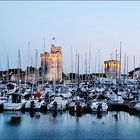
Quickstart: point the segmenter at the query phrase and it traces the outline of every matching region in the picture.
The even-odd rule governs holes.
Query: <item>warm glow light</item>
[[[41,66],[42,68],[44,64],[44,60],[47,65],[47,76],[50,81],[54,79],[54,72],[56,76],[56,80],[60,79],[61,81],[62,79],[62,52],[61,47],[55,47],[54,45],[52,46],[51,47],[51,53],[43,54],[41,54]]]
[[[105,72],[106,76],[115,76],[116,74],[116,70],[118,74],[120,73],[119,69],[120,71],[120,62],[118,61],[112,60],[114,61],[108,60],[110,61],[105,61],[104,64]]]

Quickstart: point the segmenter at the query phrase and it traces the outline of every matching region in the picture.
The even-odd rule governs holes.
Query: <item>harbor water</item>
[[[37,112],[33,113],[27,112],[6,112],[0,113],[0,139],[139,139],[140,137],[140,114],[135,114],[132,115],[126,112],[120,111],[109,111],[108,113],[100,115],[94,114],[92,113],[88,114],[74,114],[76,113],[71,114],[68,112],[51,112],[43,113]]]

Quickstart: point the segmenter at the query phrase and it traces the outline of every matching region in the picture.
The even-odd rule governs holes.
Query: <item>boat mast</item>
[[[117,49],[116,52],[116,86],[117,84],[117,69],[118,71],[117,62]]]
[[[56,94],[56,54],[54,54],[54,77],[53,81],[54,87],[54,94]]]
[[[31,76],[33,72],[33,66],[32,68],[33,64],[33,59],[31,55],[30,62],[31,60],[30,71]],[[31,77],[31,82],[33,80]]]
[[[123,83],[125,83],[125,79],[126,71],[126,56],[125,54],[124,61],[124,72]]]
[[[79,94],[79,86],[80,82],[79,73],[79,52],[78,55],[78,96]]]
[[[100,48],[98,51],[98,73],[99,75],[98,76],[100,80]]]
[[[135,79],[135,55],[134,58],[134,69],[133,80]]]
[[[76,49],[76,53],[75,66],[75,84],[77,81],[77,51]]]
[[[129,65],[128,61],[129,63],[128,59],[128,55],[127,57],[127,85],[128,83],[128,78],[129,74],[128,69],[128,63]]]
[[[133,80],[135,80],[135,55],[134,57],[134,71],[133,76]],[[135,81],[134,83],[134,91],[135,89]]]
[[[27,75],[27,79],[29,82],[30,69],[30,41],[28,41],[28,62]]]
[[[97,63],[97,56],[95,56],[95,80],[96,78],[97,75],[96,75]]]
[[[81,59],[82,69],[82,84],[83,82],[83,76],[84,72],[83,68],[84,70],[83,61],[83,57],[81,58],[82,60]]]
[[[71,83],[73,83],[73,48],[71,46]]]
[[[18,48],[18,60],[17,73],[17,82],[19,86],[20,76],[21,64],[21,60],[20,51]]]
[[[87,51],[85,54],[85,82],[87,82]]]
[[[9,56],[7,54],[7,84],[9,81]]]
[[[104,77],[103,72],[103,64],[102,67],[102,86],[103,84],[103,75]]]
[[[126,84],[127,94],[128,92],[128,78],[129,74],[128,69],[128,63],[129,65],[128,60],[128,55],[127,57],[127,79]]]
[[[89,47],[89,73],[88,71],[89,75],[89,83],[91,79],[90,78],[90,59],[91,55],[90,50],[91,52],[91,47]]]
[[[46,59],[45,48],[45,37],[44,39],[44,47],[43,45],[44,49],[44,58],[43,56],[44,60],[43,58],[43,64],[42,77],[42,86],[44,84],[45,72]]]
[[[122,42],[120,40],[120,65],[119,69],[120,67],[119,72],[119,78],[121,81],[121,56],[122,46]]]
[[[57,64],[56,60],[57,61],[56,55],[57,55],[54,51],[53,58],[54,56],[53,63],[53,67],[54,65],[53,70],[53,79],[52,77],[53,81],[54,93],[54,95],[56,95],[56,78],[57,70],[56,72]],[[54,38],[53,36],[52,41],[55,41],[55,37]],[[46,55],[45,57],[45,66],[46,64]],[[45,51],[45,45],[44,47],[44,53]],[[56,43],[51,43],[54,44]]]
[[[38,51],[39,50],[35,49],[35,80],[39,79],[38,78],[37,70],[38,68],[38,60],[37,62],[38,58]]]
[[[26,87],[27,74],[27,70],[25,70],[25,81],[24,82]]]

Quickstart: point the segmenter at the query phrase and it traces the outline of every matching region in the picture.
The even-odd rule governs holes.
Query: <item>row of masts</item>
[[[33,64],[33,60],[31,56],[30,58],[30,42],[28,42],[28,66],[26,71],[24,72],[26,72],[25,75],[25,82],[26,84],[26,80],[29,79],[30,71],[30,66],[31,68]],[[21,75],[21,71],[20,73],[21,69],[21,56],[20,49],[18,49],[17,65],[17,75],[16,73],[17,79],[17,83],[19,83]],[[38,66],[38,51],[39,50],[35,49],[35,68],[34,75],[34,79],[37,79],[38,75],[38,70],[37,72]],[[7,71],[6,78],[8,83],[9,81],[9,75],[10,77],[9,68],[10,68],[9,63],[9,57],[7,54]],[[31,65],[30,63],[31,60]]]
[[[86,51],[85,54],[85,62],[83,56],[81,56],[81,62],[79,61],[80,53],[79,54],[76,49],[76,53],[75,66],[75,73],[73,70],[73,47],[71,47],[71,79],[72,83],[74,81],[78,81],[79,76],[80,73],[79,68],[80,63],[79,65],[80,62],[81,64],[82,71],[81,69],[82,75],[82,82],[83,80],[83,74],[85,74],[85,81],[90,81],[91,79],[91,47],[89,47],[89,54],[88,56]],[[100,64],[101,66],[100,61],[100,50],[98,50],[98,60],[97,59],[97,56],[95,56],[95,61],[94,72],[96,75],[97,71],[97,61],[98,61],[98,71],[99,76],[97,77],[101,78],[99,77],[103,77],[103,64],[101,68]],[[79,75],[77,76],[75,76],[75,80],[73,74],[77,75],[75,74]]]
[[[124,83],[125,81],[126,77],[128,82],[129,68],[128,70],[129,66],[129,64],[128,55],[127,57],[125,53],[124,60],[124,69],[122,73],[122,42],[120,42],[120,52],[119,52],[120,54],[119,55],[117,49],[115,52],[115,57],[116,63],[118,60],[120,64],[119,67],[119,74],[118,71],[118,67],[116,67],[116,83],[118,79],[121,80],[123,79]],[[90,81],[91,77],[91,47],[89,47],[89,56],[88,54],[89,59],[90,60],[88,60],[87,55],[87,52],[85,52],[85,60],[83,63],[83,56],[81,56],[81,65],[82,71],[81,69],[82,75],[82,82],[83,80],[83,74],[87,75],[85,77],[85,81]],[[103,77],[103,65],[100,64],[100,50],[98,50],[98,56],[95,56],[95,62],[94,71],[95,75],[96,73],[100,74],[98,76],[99,78]],[[75,80],[73,74],[74,74],[73,69],[73,47],[71,47],[71,75],[72,73],[71,79],[72,83],[73,81],[77,81],[77,76],[75,76]],[[79,68],[78,68],[80,64],[79,65],[79,60],[77,60],[77,57],[80,57],[80,53],[76,52],[78,51],[76,50],[75,68],[75,74],[78,74],[78,78],[79,76]],[[133,78],[135,81],[135,55],[134,58],[134,71]],[[112,53],[111,55],[111,59],[112,61],[114,57],[114,55],[112,59]],[[97,61],[98,63],[98,73],[97,70]],[[139,64],[139,69],[140,67],[140,62]],[[118,59],[118,55],[120,56]],[[86,62],[88,61],[88,63]],[[123,74],[123,78],[122,76]],[[140,77],[140,74],[139,75]],[[96,78],[96,75],[95,76]]]
[[[80,72],[79,68],[81,62],[82,71],[82,81],[84,80],[83,75],[85,72],[85,81],[90,81],[91,79],[91,47],[89,47],[89,52],[88,56],[86,51],[85,53],[85,62],[83,56],[81,56],[81,61],[80,63],[79,57],[80,59],[80,54],[76,49],[75,66],[75,73],[73,69],[74,67],[73,63],[74,63],[73,57],[74,59],[73,52],[73,47],[71,47],[71,82],[78,81],[79,79]],[[101,65],[100,60],[100,50],[98,50],[98,56],[95,56],[95,61],[94,72],[96,75],[97,71],[97,62],[98,64],[98,76],[99,78],[103,77],[103,65]],[[117,69],[118,69],[116,66],[116,82],[119,76],[119,80],[121,79],[122,63],[122,42],[120,42],[120,59],[119,57],[120,64],[119,71],[120,71],[118,76]],[[30,72],[30,60],[31,58],[31,67],[32,65],[32,57],[30,58],[30,42],[28,42],[28,68],[26,72],[25,81],[29,78]],[[128,78],[128,55],[127,57],[125,53],[124,60],[124,64],[123,79],[125,82],[125,76],[127,75]],[[35,49],[35,67],[34,76],[34,80],[38,78],[38,74],[37,70],[38,66],[38,51],[39,50]],[[20,75],[21,63],[21,59],[20,50],[18,50],[18,63],[17,67],[18,73],[17,72],[18,76],[17,78],[19,82],[20,79]],[[43,65],[42,79],[42,83],[44,83],[45,74],[46,70],[46,58]],[[7,54],[7,82],[9,79],[9,58]],[[45,53],[45,37],[44,40],[44,56],[46,56]],[[116,49],[116,62],[118,59],[118,53]],[[134,74],[135,72],[135,55],[134,57]],[[55,68],[54,71],[54,80],[56,76]],[[74,77],[74,73],[78,75]],[[133,75],[133,79],[135,79],[135,75]],[[111,60],[112,58],[112,53],[111,55]],[[55,64],[57,62],[54,62],[54,66]]]
[[[45,42],[45,38],[44,38],[43,53],[45,58],[43,62],[41,74],[42,83],[46,82],[45,81],[47,68],[46,65],[47,65],[46,60],[46,53]],[[26,71],[25,69],[26,74],[25,75],[25,84],[27,80],[30,81],[28,80],[30,75],[31,70],[30,72],[30,66],[31,68],[33,64],[33,60],[31,56],[30,55],[30,40],[28,43],[28,66]],[[17,70],[17,75],[16,73],[17,81],[19,84],[21,73],[20,74],[21,67],[21,59],[20,50],[18,49]],[[38,51],[39,50],[35,49],[35,65],[34,69],[35,67],[34,74],[34,82],[37,78],[38,80],[38,73],[39,75],[38,66]],[[7,75],[6,73],[7,78],[7,82],[9,82],[9,58],[7,54]],[[55,82],[56,79],[56,61],[54,58],[54,76],[53,78]]]

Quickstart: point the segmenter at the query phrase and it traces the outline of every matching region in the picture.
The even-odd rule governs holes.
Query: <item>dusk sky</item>
[[[35,49],[38,49],[40,55],[43,51],[43,41],[45,37],[46,43],[46,51],[49,51],[51,43],[55,43],[55,45],[61,46],[63,51],[63,66],[64,72],[71,72],[71,46],[73,49],[73,61],[75,61],[76,53],[76,49],[80,55],[80,71],[82,68],[82,59],[85,60],[85,53],[89,54],[89,47],[91,47],[91,72],[95,72],[95,56],[99,57],[98,56],[98,50],[100,50],[100,64],[102,65],[104,60],[110,59],[111,53],[115,52],[116,48],[119,52],[120,45],[120,41],[122,41],[122,62],[125,54],[129,56],[129,71],[134,67],[133,61],[133,57],[136,56],[136,67],[139,66],[140,50],[140,2],[124,1],[125,2],[119,1],[113,2],[101,1],[97,2],[93,1],[76,1],[78,2],[72,1],[43,1],[39,2],[31,1],[29,2],[25,1],[15,2],[11,1],[1,1],[0,4],[0,70],[7,70],[7,55],[9,56],[9,60],[10,68],[17,68],[18,58],[18,49],[20,49],[21,55],[21,65],[24,70],[28,63],[28,41],[30,41],[30,54],[33,59],[33,67],[35,64]],[[52,42],[52,37],[55,37],[55,41]],[[38,62],[40,62],[40,58],[38,55]],[[123,68],[123,62],[122,65]]]

